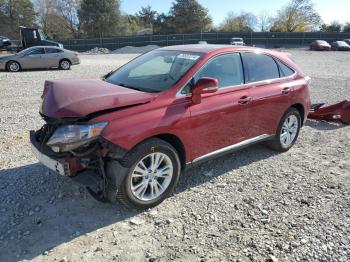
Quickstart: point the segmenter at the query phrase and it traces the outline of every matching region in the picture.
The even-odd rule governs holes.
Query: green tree
[[[19,39],[19,31],[18,27],[21,26],[32,27],[36,25],[36,18],[33,3],[29,0],[0,0],[0,32],[5,35],[11,38]]]
[[[343,32],[345,32],[350,33],[350,23],[346,23],[343,28]]]
[[[328,25],[326,24],[322,24],[320,30],[320,31],[325,32],[341,32],[342,26],[339,22],[334,21],[333,23],[332,21],[332,23]]]
[[[62,16],[60,11],[57,5],[59,1],[49,0],[36,0],[35,5],[36,10],[37,14],[37,20],[41,28],[46,35],[51,38],[69,38],[75,36],[71,30],[69,22],[64,16]]]
[[[154,23],[153,28],[153,32],[156,34],[168,34],[176,32],[175,27],[173,23],[173,18],[166,14],[162,13],[158,15],[156,20]]]
[[[123,34],[125,31],[125,24],[120,11],[120,0],[82,0],[81,3],[80,8],[78,11],[78,15],[80,22],[80,26],[85,35],[91,37],[101,37],[117,35]]]
[[[136,34],[141,30],[142,26],[141,24],[142,24],[139,17],[135,15],[128,15],[126,16],[127,22],[127,33],[132,34]]]
[[[169,15],[170,17],[176,32],[179,33],[187,33],[205,31],[210,31],[212,24],[212,20],[208,13],[208,10],[198,3],[197,0],[175,0],[170,10]]]
[[[141,9],[136,15],[139,19],[143,26],[143,27],[148,28],[153,28],[153,26],[157,18],[158,14],[156,11],[152,10],[151,6],[147,6],[145,7],[141,7]]]
[[[317,11],[314,8],[314,4],[309,0],[292,0],[291,2],[277,12],[277,17],[274,19],[272,27],[269,31],[276,32],[302,32],[316,30],[319,26],[321,22],[321,18]]]
[[[254,31],[254,28],[257,23],[257,19],[254,14],[245,12],[241,12],[241,14],[237,15],[232,12],[230,12],[227,16],[227,17],[221,25],[220,24],[219,30],[225,32],[250,32]]]

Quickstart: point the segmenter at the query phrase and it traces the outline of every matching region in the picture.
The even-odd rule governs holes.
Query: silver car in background
[[[75,65],[80,64],[80,59],[78,53],[57,47],[49,46],[37,46],[28,48],[18,53],[13,55],[5,56],[0,57],[0,70],[6,70],[12,72],[17,72],[23,69],[39,69],[58,68],[64,70],[70,70],[71,65]]]
[[[231,38],[230,44],[233,45],[245,46],[245,44],[243,38],[236,37],[232,37],[234,38]]]

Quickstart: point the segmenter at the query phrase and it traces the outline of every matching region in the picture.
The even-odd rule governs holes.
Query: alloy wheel
[[[146,156],[137,163],[134,168],[131,175],[131,191],[134,196],[138,199],[142,201],[151,201],[157,198],[164,193],[169,186],[171,182],[173,174],[173,164],[170,158],[166,154],[159,152],[155,152],[157,153],[152,153]]]
[[[294,115],[289,115],[285,120],[282,127],[280,135],[280,141],[283,147],[287,148],[288,147],[293,143],[298,132],[299,124],[298,118]]]
[[[69,62],[65,60],[66,61],[62,61],[61,64],[61,68],[65,70],[68,70],[70,67],[70,63]]]
[[[15,62],[11,62],[13,63],[10,63],[9,68],[11,72],[18,72],[20,68],[19,64]]]

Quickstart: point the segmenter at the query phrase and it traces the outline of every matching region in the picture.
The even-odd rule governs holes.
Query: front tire
[[[113,203],[115,198],[125,206],[130,209],[143,210],[156,206],[170,196],[178,181],[181,170],[181,165],[177,151],[168,143],[160,139],[155,138],[147,141],[137,146],[130,152],[126,155],[121,164],[128,169],[123,180],[117,188],[115,195],[109,187],[108,199]],[[107,174],[108,177],[115,177],[119,170],[114,169],[110,171],[115,174]]]
[[[70,70],[71,66],[71,62],[69,60],[65,59],[64,59],[60,61],[59,64],[59,68],[62,70]]]
[[[290,108],[284,115],[281,120],[278,127],[276,134],[273,140],[268,143],[268,146],[277,151],[282,152],[288,151],[295,143],[298,137],[301,126],[301,118],[300,114],[298,110],[294,108]]]
[[[7,71],[12,72],[19,72],[21,69],[21,67],[19,63],[15,61],[9,61],[7,64]]]

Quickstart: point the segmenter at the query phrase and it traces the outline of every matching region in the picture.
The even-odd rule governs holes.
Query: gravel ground
[[[258,145],[206,163],[183,174],[174,195],[159,206],[146,212],[138,213],[127,211],[119,205],[102,204],[91,198],[84,188],[71,182],[69,178],[59,176],[42,167],[30,153],[28,131],[42,126],[38,111],[43,84],[45,79],[99,77],[126,62],[136,55],[82,55],[82,64],[67,72],[55,70],[49,71],[30,71],[13,74],[0,72],[1,107],[0,118],[0,261],[32,260],[37,261],[226,261],[350,261],[350,127],[311,121],[302,129],[298,143],[288,152],[280,154]],[[350,98],[350,53],[334,52],[312,52],[301,50],[288,50],[312,79],[311,93],[314,102],[321,101],[335,102]]]

